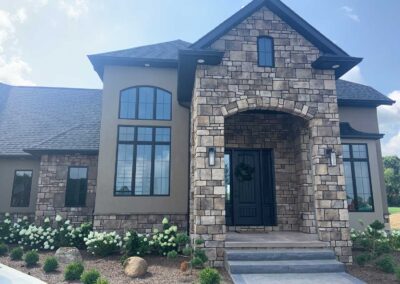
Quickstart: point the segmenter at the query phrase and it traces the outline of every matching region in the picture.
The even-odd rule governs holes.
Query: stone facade
[[[192,126],[191,151],[192,157],[191,206],[192,222],[191,231],[193,238],[204,238],[206,250],[212,265],[223,266],[225,233],[225,198],[223,157],[225,148],[225,119],[246,110],[276,110],[300,117],[307,121],[307,129],[299,130],[295,144],[299,150],[293,153],[296,165],[293,170],[300,181],[296,187],[304,205],[298,208],[301,218],[298,224],[299,230],[312,233],[315,227],[321,240],[329,242],[341,261],[348,263],[352,261],[348,217],[339,132],[339,120],[334,71],[330,70],[314,70],[310,64],[317,59],[320,54],[319,50],[267,8],[263,7],[213,43],[211,48],[225,52],[221,65],[215,66],[198,66],[192,102]],[[274,39],[275,55],[275,68],[259,67],[257,63],[257,36],[270,36]],[[207,147],[215,147],[217,153],[216,166],[208,166]],[[337,166],[330,166],[326,153],[327,148],[334,149],[338,155]]]
[[[53,217],[58,214],[75,224],[79,224],[83,222],[92,221],[94,208],[97,174],[97,155],[87,155],[76,154],[72,155],[43,155],[41,158],[40,169],[35,218],[37,223],[42,223],[45,217]],[[88,167],[88,183],[85,207],[65,207],[65,197],[67,181],[68,168],[72,166],[83,167]]]
[[[162,228],[162,221],[165,216],[171,224],[177,225],[178,229],[185,232],[187,229],[188,222],[187,215],[183,214],[138,214],[116,215],[112,214],[110,215],[94,215],[94,221],[93,226],[95,230],[104,231],[117,231],[121,233],[131,230],[135,230],[141,233],[151,233],[155,228],[160,229]]]

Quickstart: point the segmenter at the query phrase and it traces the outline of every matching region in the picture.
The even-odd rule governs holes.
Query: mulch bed
[[[189,271],[185,272],[180,271],[180,263],[188,258],[179,257],[173,260],[167,259],[166,257],[152,256],[148,256],[144,257],[148,264],[148,272],[143,278],[133,279],[124,275],[119,255],[102,258],[95,257],[82,250],[81,252],[85,268],[85,270],[95,268],[100,272],[101,276],[109,280],[110,284],[148,283],[192,283],[197,282],[199,270],[193,270],[191,275]],[[0,257],[0,263],[4,264],[18,270],[37,278],[50,284],[69,283],[80,283],[79,281],[75,282],[65,282],[63,274],[65,265],[60,265],[57,272],[46,274],[42,268],[44,261],[48,256],[53,256],[55,252],[40,252],[40,263],[37,267],[27,268],[23,261],[12,261],[8,256]],[[230,284],[232,282],[228,274],[224,269],[219,269],[223,279],[223,283]]]
[[[364,266],[359,266],[354,261],[353,265],[347,267],[347,272],[352,275],[362,280],[367,283],[383,283],[387,284],[398,283],[400,282],[396,280],[395,274],[386,273],[376,268],[373,263],[375,261],[373,260]],[[392,255],[396,261],[397,264],[400,265],[400,252],[393,252]],[[362,252],[357,251],[353,251],[353,261],[356,256]]]

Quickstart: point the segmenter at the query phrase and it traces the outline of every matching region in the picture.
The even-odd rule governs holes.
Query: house
[[[367,223],[378,220],[389,223],[384,183],[379,130],[376,108],[380,105],[390,105],[394,102],[371,87],[340,80],[341,76],[362,60],[349,55],[278,0],[255,0],[193,44],[179,40],[88,56],[103,83],[103,90],[36,87],[0,86],[0,211],[19,216],[28,214],[39,223],[46,217],[60,214],[76,223],[91,220],[97,230],[128,230],[150,231],[166,217],[195,236],[203,238],[210,260],[217,266],[222,264],[225,239],[229,231],[292,231],[315,235],[335,249],[336,254],[343,263],[351,262],[350,227],[357,227],[359,218]]]

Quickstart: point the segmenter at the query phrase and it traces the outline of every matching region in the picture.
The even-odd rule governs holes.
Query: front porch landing
[[[260,248],[324,248],[329,247],[329,243],[318,240],[317,234],[309,234],[298,232],[286,232],[282,231],[280,232],[256,233],[248,233],[228,232],[226,236],[225,248],[251,248],[255,249]]]

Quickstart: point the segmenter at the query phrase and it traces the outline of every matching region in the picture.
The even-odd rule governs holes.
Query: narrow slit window
[[[258,65],[264,67],[274,67],[274,52],[273,39],[269,37],[259,37],[258,40]]]

